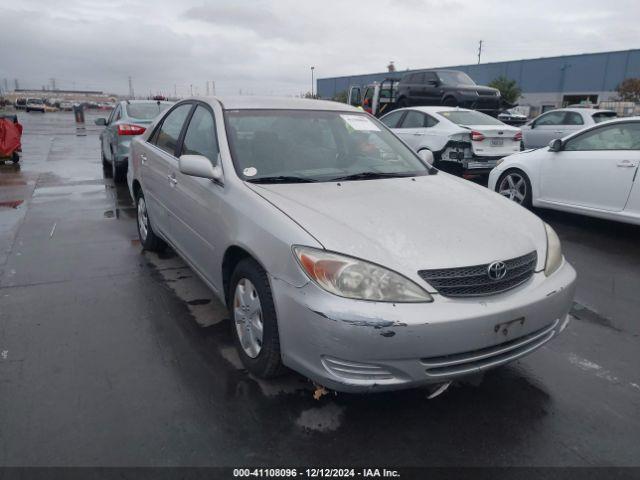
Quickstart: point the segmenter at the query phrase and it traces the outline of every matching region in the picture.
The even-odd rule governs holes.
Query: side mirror
[[[220,160],[218,155],[218,164],[214,167],[211,162],[207,157],[200,155],[196,155],[184,154],[179,159],[179,168],[180,172],[186,175],[220,181],[222,178],[222,169],[220,166]]]
[[[549,150],[553,152],[557,152],[561,151],[563,147],[563,143],[561,139],[553,139],[549,144]]]
[[[434,157],[432,152],[430,150],[424,149],[418,152],[419,157],[426,163],[429,165],[433,165],[434,161]]]
[[[99,126],[106,126],[107,124],[107,122],[105,118],[99,118],[95,119],[94,123]]]

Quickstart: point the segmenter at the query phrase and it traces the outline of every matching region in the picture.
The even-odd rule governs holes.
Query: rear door
[[[141,178],[146,201],[153,227],[159,229],[173,244],[174,238],[171,231],[169,218],[175,202],[174,191],[178,162],[175,156],[183,126],[193,106],[191,102],[180,104],[170,110],[148,140],[148,148],[140,152]]]
[[[415,110],[408,110],[401,122],[393,131],[409,145],[412,149],[416,150],[421,143],[426,133],[426,125],[430,125],[433,123],[428,120],[433,117],[428,117],[425,113]]]
[[[178,170],[174,190],[176,201],[174,208],[175,216],[170,217],[176,245],[198,271],[212,284],[217,288],[222,287],[213,283],[217,277],[213,262],[216,257],[214,250],[220,243],[220,237],[223,224],[220,214],[221,197],[224,193],[223,183],[182,174]],[[217,129],[214,113],[209,105],[198,103],[188,123],[178,154],[203,155],[215,166],[220,162]]]
[[[105,141],[105,149],[106,157],[112,161],[117,153],[118,122],[122,117],[122,105],[118,104],[116,108],[112,112],[111,116],[109,117],[108,124],[103,132]]]
[[[640,123],[636,122],[610,124],[605,124],[595,129],[591,129],[568,140],[560,152],[549,152],[542,162],[540,189],[540,199],[562,204],[592,208],[610,211],[620,211],[624,209],[636,176],[640,159]]]
[[[566,136],[564,127],[565,111],[551,111],[540,116],[532,122],[530,126],[523,127],[523,139],[525,148],[540,148],[546,146],[554,139]]]

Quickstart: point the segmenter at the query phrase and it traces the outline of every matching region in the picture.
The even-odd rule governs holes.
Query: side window
[[[565,145],[564,150],[569,151],[617,150],[640,150],[640,123],[627,123],[625,124],[620,124],[605,126],[591,130],[568,141]]]
[[[425,83],[437,83],[438,81],[437,75],[433,72],[425,72],[424,74],[425,78],[424,76]]]
[[[114,120],[113,121],[116,111],[120,109],[120,105],[117,105],[111,112],[110,116],[109,116],[107,121],[107,125],[111,124]]]
[[[187,104],[183,104],[170,111],[163,121],[156,134],[154,134],[154,141],[155,145],[170,154],[175,156],[175,152],[182,127],[189,112],[193,105],[189,103]]]
[[[396,128],[400,120],[405,112],[403,111],[397,111],[388,114],[379,120],[389,128]]]
[[[413,79],[411,83],[418,84],[424,84],[425,82],[425,74],[423,73],[418,73],[416,74],[415,74]]]
[[[424,127],[430,128],[438,124],[439,123],[438,120],[437,120],[429,115],[425,114],[425,122]]]
[[[579,113],[573,112],[566,112],[565,118],[563,122],[563,124],[568,125],[584,125],[584,121],[582,117]]]
[[[214,164],[216,164],[219,150],[215,128],[215,122],[212,113],[204,107],[199,105],[196,108],[187,128],[184,138],[181,154],[188,154],[201,155],[206,157]]]
[[[113,121],[119,121],[122,117],[122,107],[119,105],[116,109]]]
[[[552,112],[545,114],[538,118],[534,123],[535,127],[544,126],[553,126],[562,124],[565,116],[565,112]]]
[[[404,119],[400,128],[424,128],[426,119],[424,114],[414,110],[409,111]]]

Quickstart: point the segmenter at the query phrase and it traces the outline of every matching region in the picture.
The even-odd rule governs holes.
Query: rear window
[[[610,120],[617,117],[617,113],[615,112],[600,112],[593,114],[593,118],[596,124],[604,121]]]
[[[172,104],[164,103],[151,102],[149,103],[131,103],[126,105],[127,116],[135,119],[150,120],[154,118],[162,112],[168,109]]]
[[[466,111],[463,110],[459,111],[446,111],[438,112],[439,114],[455,124],[466,126],[475,125],[473,126],[482,125],[504,125],[503,123],[495,118],[477,111]]]

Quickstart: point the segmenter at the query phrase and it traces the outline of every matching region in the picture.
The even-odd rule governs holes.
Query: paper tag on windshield
[[[248,167],[243,170],[243,174],[248,177],[252,177],[256,175],[257,173],[257,169],[254,167]]]
[[[357,131],[381,131],[370,119],[363,115],[355,115],[341,114],[342,119],[352,128]]]

